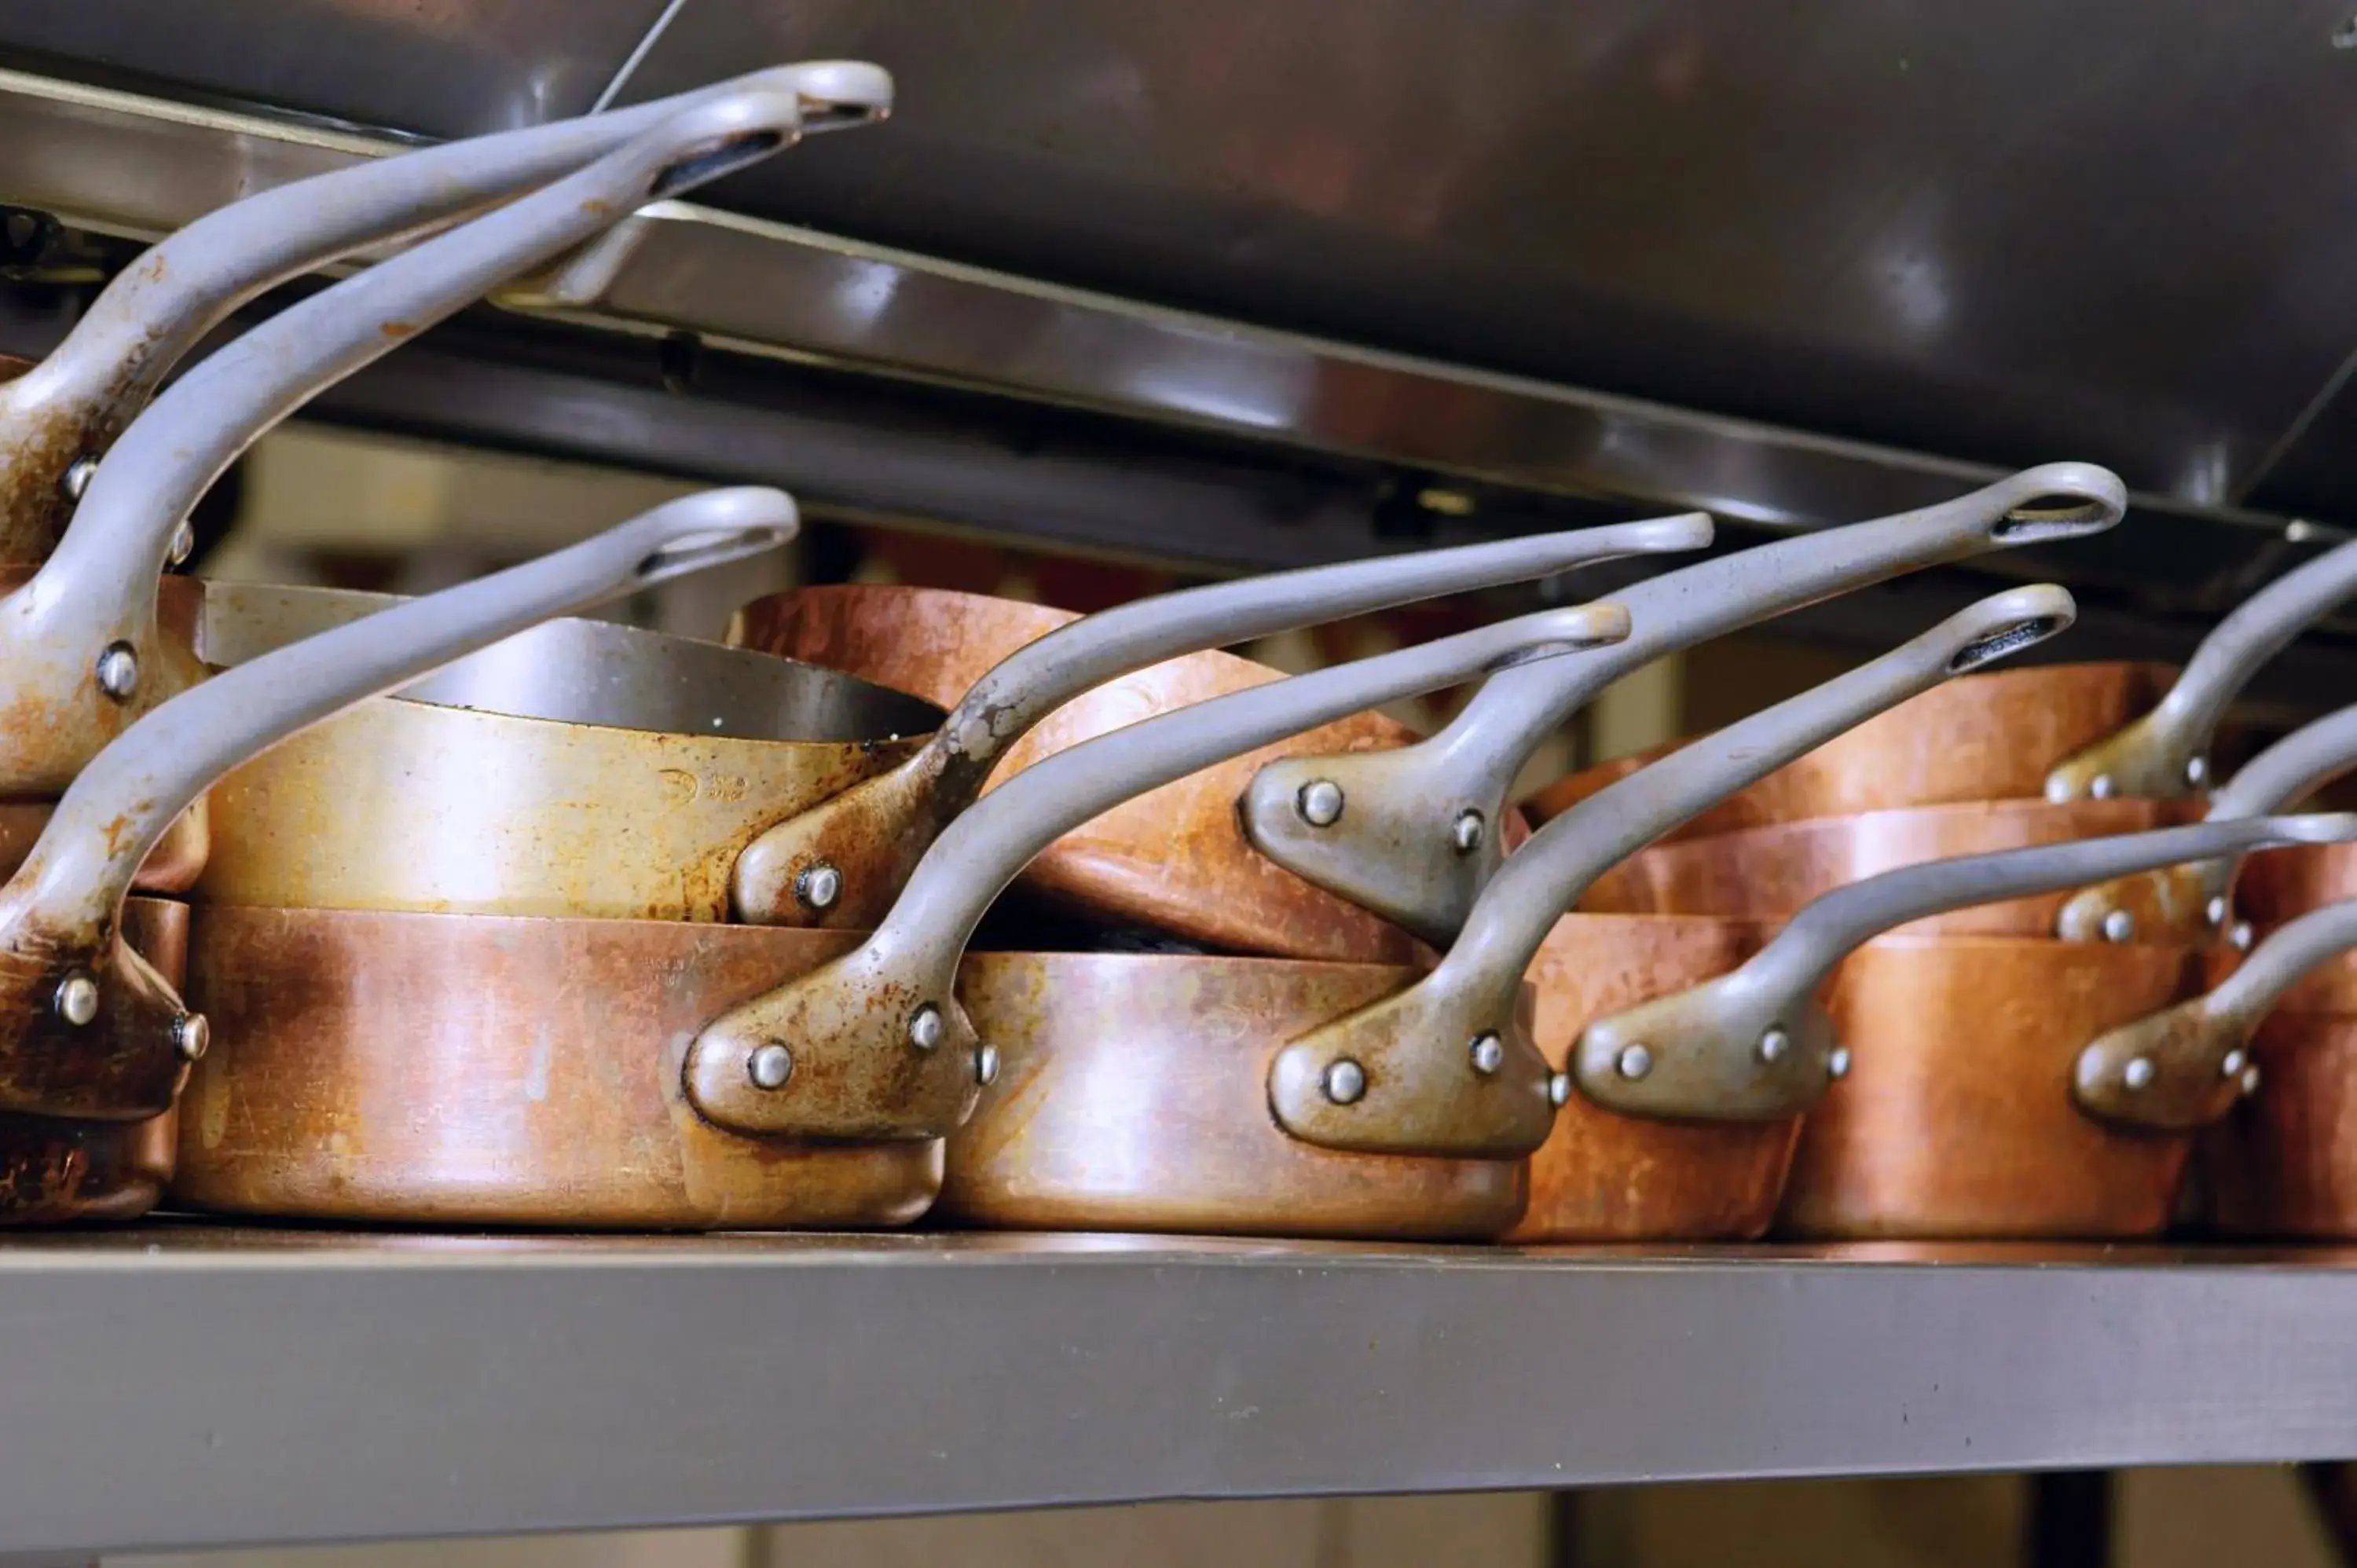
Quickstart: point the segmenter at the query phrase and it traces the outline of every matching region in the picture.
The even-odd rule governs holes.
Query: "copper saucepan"
[[[191,1089],[175,1199],[209,1209],[334,1219],[686,1228],[901,1223],[922,1212],[939,1190],[942,1144],[998,1068],[967,1026],[952,993],[958,956],[974,922],[1034,850],[1119,799],[1297,729],[1484,671],[1509,659],[1562,653],[1627,635],[1626,614],[1609,605],[1556,611],[1180,710],[1063,754],[946,823],[876,934],[686,922],[203,907],[193,940],[190,986],[215,1022],[215,1045]]]
[[[1583,531],[1274,575],[1164,596],[1092,616],[1019,650],[983,675],[930,735],[902,738],[875,730],[854,737],[638,730],[394,700],[365,704],[241,771],[214,793],[214,853],[197,894],[201,901],[261,906],[812,925],[874,924],[936,831],[974,799],[998,756],[1043,716],[1093,684],[1178,653],[1436,594],[1516,580],[1632,550],[1687,547],[1707,532],[1705,519]],[[832,676],[748,650],[718,656]],[[1362,920],[1360,940],[1381,940],[1379,925]]]
[[[792,535],[795,511],[781,493],[754,489],[715,492],[673,503],[565,552],[283,650],[149,711],[86,768],[62,797],[38,842],[0,895],[0,1168],[19,1173],[0,1193],[24,1208],[0,1208],[7,1222],[124,1215],[152,1195],[161,1129],[189,1064],[204,1056],[210,1034],[205,1017],[182,1006],[176,986],[126,943],[125,900],[135,872],[175,817],[228,767],[345,705],[547,617],[773,547]],[[166,948],[175,925],[151,913],[142,919]]]
[[[29,580],[0,601],[0,795],[46,798],[63,789],[95,751],[158,703],[194,684],[203,674],[185,635],[167,635],[159,619],[157,585],[175,530],[199,497],[236,455],[307,398],[518,271],[598,232],[632,207],[759,160],[793,138],[800,103],[788,71],[781,84],[698,95],[584,169],[310,297],[216,351],[135,420],[91,475],[62,541]],[[445,178],[470,189],[438,159]]]
[[[2026,472],[1941,506],[1770,544],[1674,572],[1639,585],[1625,596],[1640,629],[1631,642],[1585,671],[1517,671],[1489,682],[1440,734],[1414,746],[1318,757],[1287,757],[1263,768],[1238,802],[1246,836],[1267,857],[1321,887],[1386,916],[1432,943],[1448,942],[1501,857],[1501,846],[1479,825],[1499,820],[1513,779],[1533,750],[1605,683],[1662,655],[1793,607],[1907,571],[1996,549],[2101,532],[2119,521],[2126,493],[2115,475],[2083,464],[2055,464]]]
[[[2200,800],[2007,800],[1895,810],[1811,820],[1659,843],[1630,858],[1591,888],[1582,906],[1589,909],[1749,917],[1784,916],[1826,890],[1881,871],[1924,861],[2146,829],[2182,822],[2274,814],[2357,766],[2357,709],[2313,722],[2253,758],[2205,802]],[[1923,923],[1915,932],[2059,937],[2068,940],[2191,941],[2223,933],[2239,947],[2248,945],[2250,928],[2232,920],[2229,896],[2238,862],[2224,860],[2159,869],[2101,885],[1960,910]],[[2336,849],[2323,845],[2266,857],[2268,876]]]
[[[2069,595],[2045,586],[1997,595],[1860,671],[1737,726],[1627,790],[1550,826],[1507,860],[1438,968],[1421,979],[1409,969],[1277,960],[979,952],[967,958],[962,999],[981,1037],[1000,1053],[1005,1081],[952,1141],[942,1213],[969,1223],[1326,1235],[1492,1237],[1517,1219],[1521,1161],[1548,1135],[1545,1102],[1511,1094],[1499,1081],[1534,1075],[1558,1104],[1569,1079],[1542,1068],[1603,988],[1631,979],[1621,922],[1556,918],[1584,880],[1669,822],[1891,702],[2069,624]],[[1597,1233],[1671,1238],[1755,1232],[1767,1219],[1791,1144],[1790,1127],[1671,1128],[1572,1108],[1557,1114],[1555,1139],[1614,1198]],[[1632,955],[1641,967],[1667,956],[1655,950]]]
[[[1934,1238],[2128,1237],[2155,1233],[2167,1223],[2192,1137],[2178,1071],[2099,1040],[2106,1030],[2200,991],[2216,954],[2189,946],[2085,944],[2012,938],[1870,936],[1965,899],[1996,899],[2281,844],[2357,839],[2357,816],[2234,819],[1952,860],[1890,872],[1823,896],[1729,974],[1587,1025],[1573,1048],[1573,1069],[1589,1097],[1627,1113],[1670,1117],[1806,1114],[1781,1213],[1780,1229],[1800,1235]]]
[[[2216,625],[2172,684],[2168,667],[2137,663],[2065,665],[1995,673],[1932,693],[1858,729],[1739,793],[1682,831],[1692,837],[1816,818],[1941,804],[2040,799],[2059,802],[2129,799],[2176,800],[2202,791],[2211,782],[2210,751],[2227,709],[2255,672],[2305,627],[2357,592],[2357,542],[2335,549],[2276,580]],[[1559,780],[1524,803],[1534,819],[1542,821],[1667,748]]]
[[[891,80],[877,67],[849,62],[818,62],[778,69],[632,107],[415,151],[284,185],[213,211],[146,250],[112,280],[47,360],[17,371],[0,390],[0,564],[30,565],[43,560],[59,541],[92,467],[178,360],[236,308],[288,279],[382,242],[395,241],[562,176],[716,95],[759,87],[795,95],[805,130],[878,117],[890,107]]]

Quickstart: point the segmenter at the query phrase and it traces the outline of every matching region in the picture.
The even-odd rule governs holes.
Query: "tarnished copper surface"
[[[2274,929],[2316,908],[2357,897],[2357,845],[2300,845],[2251,857],[2241,869],[2232,896],[2237,916],[2251,922],[2261,938]],[[2306,1015],[2357,1015],[2357,954],[2344,954],[2317,966],[2283,996],[2278,1012]]]
[[[1621,1116],[1573,1092],[1547,1141],[1532,1158],[1528,1208],[1506,1239],[1518,1243],[1620,1240],[1743,1240],[1761,1235],[1775,1213],[1800,1127],[1798,1119],[1762,1122],[1674,1122]],[[1760,922],[1661,916],[1572,914],[1558,919],[1527,976],[1537,993],[1536,1041],[1553,1067],[1563,1069],[1581,1028],[1592,1020],[1733,970],[1762,944],[1773,929]]]
[[[168,1113],[143,1122],[94,1122],[0,1113],[0,1227],[134,1219],[153,1208],[171,1174],[177,1117]],[[164,978],[177,986],[184,976],[188,909],[185,905],[149,898],[131,898],[124,905],[124,937]]]
[[[968,1124],[951,1137],[940,1215],[954,1222],[1015,1229],[1139,1230],[1320,1237],[1479,1240],[1512,1225],[1524,1197],[1523,1163],[1340,1153],[1292,1139],[1270,1117],[1265,1087],[1271,1059],[1289,1037],[1413,982],[1410,968],[1267,959],[1115,954],[969,953],[961,969],[960,995],[980,1037],[999,1051],[999,1072]]]
[[[916,741],[819,743],[655,732],[547,721],[381,697],[353,707],[237,768],[211,790],[211,852],[194,892],[199,902],[246,906],[701,921],[728,918],[731,875],[738,852],[763,829],[904,758]]]
[[[1785,918],[1826,892],[1877,874],[1935,860],[2138,832],[2200,820],[2201,801],[2108,800],[2051,804],[2039,800],[2005,800],[1816,818],[1655,844],[1613,867],[1580,898],[1582,910],[1754,918]],[[2032,937],[2054,935],[2058,913],[2076,890],[1956,909],[1905,927],[1912,934],[1941,932]],[[2200,908],[2163,896],[2170,883],[2147,876],[2121,882],[2139,940],[2197,940],[2204,929]]]
[[[2129,1132],[2100,1123],[2074,1107],[2069,1085],[2077,1052],[2103,1032],[2201,993],[2214,956],[2202,948],[2159,944],[2093,945],[2025,939],[1898,936],[1882,937],[1854,952],[1836,971],[1825,999],[1840,1040],[1852,1049],[1851,1069],[1805,1121],[1777,1228],[1795,1236],[1929,1239],[2123,1238],[2156,1234],[2168,1223],[2191,1142],[2190,1134]]]
[[[816,1144],[740,1137],[712,1126],[689,1107],[680,1079],[686,1044],[709,1018],[855,945],[849,934],[710,924],[210,907],[199,908],[190,946],[188,993],[211,1021],[212,1046],[185,1093],[176,1205],[243,1214],[377,1222],[661,1229],[899,1225],[922,1214],[938,1188],[942,1161],[939,1143]]]
[[[2284,1007],[2267,1016],[2253,1037],[2252,1055],[2261,1072],[2259,1090],[2244,1099],[2203,1139],[2202,1164],[2211,1191],[2212,1219],[2220,1229],[2233,1234],[2319,1240],[2357,1238],[2357,1012],[2304,1013]]]
[[[136,875],[134,886],[141,891],[180,894],[191,887],[203,870],[210,844],[208,800],[202,797],[175,820]],[[50,802],[0,801],[0,878],[4,878],[23,863],[52,814]]]
[[[1111,919],[1153,926],[1214,947],[1300,958],[1392,963],[1414,961],[1421,949],[1405,932],[1290,874],[1250,849],[1237,822],[1233,803],[1257,769],[1277,757],[1402,746],[1417,738],[1406,727],[1368,713],[1241,756],[1135,799],[1065,836],[1029,866],[1024,882],[1042,894]],[[797,590],[759,600],[740,611],[729,639],[743,645],[842,671],[951,706],[979,676],[1015,650],[1078,618],[1069,611],[944,590],[899,586],[831,586]],[[1168,661],[1097,689],[1059,709],[1010,749],[993,777],[1000,782],[1046,756],[1156,714],[1281,678],[1276,671],[1226,654],[1207,651]]]
[[[1946,682],[1882,714],[1729,797],[1669,837],[1683,839],[1820,817],[1957,802],[2043,799],[2046,773],[2056,762],[2118,730],[2157,703],[2175,676],[2172,668],[2148,663],[2102,663],[2025,668],[1969,675]],[[1572,775],[1539,792],[1524,804],[1533,820],[1542,822],[1675,746],[1672,745]]]

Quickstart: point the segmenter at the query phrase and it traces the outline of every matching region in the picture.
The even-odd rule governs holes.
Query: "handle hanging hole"
[[[649,184],[649,199],[661,199],[674,191],[699,185],[757,161],[786,145],[788,138],[784,132],[771,129],[735,134],[706,149],[685,156],[661,169]]]
[[[2074,538],[2104,528],[2113,517],[2111,509],[2103,501],[2059,493],[2034,497],[2007,510],[1992,528],[1992,538],[2011,542]]]
[[[2037,617],[1976,639],[1957,650],[1947,663],[1950,673],[1961,673],[2049,639],[2069,624],[2060,617]]]
[[[694,571],[740,558],[747,554],[781,546],[793,537],[793,531],[769,524],[740,529],[688,534],[645,555],[633,569],[635,576],[642,582]]]

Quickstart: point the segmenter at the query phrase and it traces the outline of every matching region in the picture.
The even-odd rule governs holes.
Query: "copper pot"
[[[1666,653],[1831,595],[1925,566],[1996,549],[2103,531],[2121,517],[2126,493],[2115,475],[2083,464],[2056,464],[2032,469],[1941,506],[1777,542],[1663,575],[1632,587],[1626,596],[1640,628],[1630,643],[1582,671],[1513,671],[1490,682],[1439,735],[1410,747],[1279,759],[1260,770],[1238,801],[1247,839],[1264,854],[1292,872],[1439,945],[1453,938],[1503,853],[1496,834],[1478,831],[1506,811],[1506,792],[1533,750],[1604,684]],[[1340,812],[1311,813],[1305,806],[1319,797]]]
[[[191,987],[212,1010],[219,1043],[196,1080],[176,1198],[211,1209],[320,1218],[681,1227],[900,1222],[923,1208],[940,1178],[941,1139],[963,1121],[1004,1059],[976,1039],[953,992],[958,961],[975,920],[1034,852],[1114,801],[1294,729],[1463,678],[1535,650],[1555,652],[1627,634],[1626,615],[1609,605],[1550,613],[1171,713],[1061,755],[949,822],[875,935],[689,923],[207,907],[192,950]]]
[[[839,673],[754,652],[641,635],[622,647],[604,629],[545,627],[473,670],[448,671],[417,692],[434,700],[370,703],[240,770],[214,795],[214,854],[197,897],[236,905],[702,920],[854,929],[873,926],[940,827],[976,795],[1000,753],[1091,685],[1175,652],[1437,593],[1535,575],[1626,550],[1686,547],[1708,533],[1701,518],[1555,535],[1271,576],[1142,601],[1075,624],[1005,659],[975,679],[950,714],[867,684],[857,705],[833,704],[824,725],[803,689],[854,685]],[[208,650],[226,658],[301,623],[281,604],[244,627],[208,625]],[[723,678],[777,693],[774,712],[721,725],[709,699]],[[1181,661],[1125,683],[1165,706],[1194,699],[1199,688],[1160,677]],[[616,674],[687,703],[618,703]],[[544,672],[520,692],[509,677],[517,670]],[[1378,943],[1383,937],[1361,918],[1353,929]],[[306,613],[337,613],[311,595]]]
[[[1873,935],[1949,905],[2029,893],[2284,843],[2342,842],[2357,836],[2357,816],[2233,819],[1910,866],[1827,894],[1793,917],[1774,940],[1722,978],[1588,1025],[1572,1049],[1582,1090],[1614,1110],[1668,1118],[1806,1113],[1778,1225],[1805,1236],[1951,1238],[2121,1237],[2154,1233],[2167,1222],[2194,1132],[2222,1112],[2241,1086],[2236,1076],[2167,1044],[2128,1038],[2120,1026],[2201,990],[2216,954],[2183,945],[2098,945],[2022,939]]]
[[[963,1005],[1004,1063],[1002,1082],[952,1142],[942,1213],[969,1223],[1464,1239],[1512,1225],[1522,1197],[1521,1158],[1535,1150],[1524,1236],[1693,1238],[1756,1234],[1772,1211],[1793,1125],[1668,1125],[1574,1104],[1550,1119],[1571,1080],[1549,1065],[1595,1010],[1717,972],[1754,933],[1715,921],[1693,941],[1657,941],[1661,923],[1555,915],[1582,882],[1658,827],[1871,712],[1945,676],[2028,627],[2047,633],[2069,623],[2070,599],[2057,588],[1999,594],[1862,671],[1747,722],[1652,779],[1549,828],[1508,861],[1439,968],[1419,980],[1410,969],[1244,959],[982,953],[967,958]]]

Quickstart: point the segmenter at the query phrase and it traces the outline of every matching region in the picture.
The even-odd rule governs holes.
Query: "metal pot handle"
[[[1977,903],[2023,897],[2154,866],[2285,844],[2357,840],[2357,814],[2323,814],[2210,822],[1925,863],[1870,877],[1822,896],[1800,910],[1770,942],[1736,970],[1671,996],[1655,999],[1588,1025],[1572,1047],[1572,1068],[1579,1087],[1592,1101],[1624,1114],[1662,1118],[1747,1121],[1781,1119],[1803,1113],[1849,1066],[1813,993],[1840,960],[1872,937],[1911,920]]]
[[[2357,945],[2357,901],[2343,901],[2314,909],[2279,927],[2222,982],[2207,993],[2108,1031],[2083,1048],[2074,1063],[2072,1093],[2083,1112],[2107,1122],[2150,1130],[2184,1131],[2205,1126],[2222,1118],[2238,1098],[2258,1090],[2258,1071],[2247,1050],[2253,1035],[2284,993],[2310,972]]]
[[[1543,612],[1392,653],[1228,694],[1148,719],[1045,757],[947,823],[917,865],[889,913],[858,949],[716,1018],[692,1043],[683,1069],[686,1094],[700,1112],[720,1125],[750,1133],[837,1139],[898,1140],[942,1138],[963,1122],[996,1067],[952,994],[958,963],[977,920],[1028,862],[1058,837],[1126,799],[1239,753],[1372,706],[1524,661],[1587,650],[1627,637],[1630,619],[1617,603]]]
[[[1871,663],[1719,731],[1595,795],[1541,828],[1492,877],[1440,965],[1416,984],[1318,1026],[1288,1044],[1273,1061],[1268,1082],[1271,1111],[1289,1133],[1309,1144],[1357,1152],[1513,1158],[1543,1143],[1568,1082],[1551,1073],[1516,1011],[1522,981],[1560,914],[1613,864],[1774,768],[1920,691],[2051,636],[2070,625],[2075,606],[2062,588],[2041,585],[1992,596]]]
[[[0,892],[0,1111],[110,1120],[146,1118],[168,1108],[188,1062],[203,1053],[207,1028],[119,938],[121,906],[136,869],[176,816],[228,770],[311,724],[546,618],[784,543],[798,526],[792,500],[774,489],[734,488],[678,499],[544,558],[387,609],[252,660],[154,709],[91,763],[65,793],[27,859]]]
[[[307,299],[219,349],[161,395],[129,428],[94,475],[63,541],[35,577],[0,602],[0,708],[43,717],[0,737],[0,793],[47,794],[64,788],[89,756],[138,715],[202,677],[192,653],[168,645],[156,626],[156,585],[178,522],[235,456],[318,391],[477,297],[500,279],[595,232],[644,200],[687,188],[759,160],[793,139],[799,103],[793,93],[772,89],[709,95],[587,167]]]
[[[733,872],[732,900],[736,918],[753,923],[868,930],[889,909],[909,871],[946,823],[973,803],[1000,757],[1045,715],[1090,689],[1166,659],[1435,596],[1527,580],[1619,556],[1697,549],[1711,542],[1711,521],[1705,513],[1692,514],[1273,575],[1158,596],[1071,622],[1015,651],[975,682],[931,737],[905,762],[770,829],[740,853]],[[856,865],[840,864],[845,844],[863,846]]]
[[[2201,642],[2170,690],[2152,710],[2116,734],[2062,760],[2047,776],[2046,797],[2054,801],[2116,797],[2173,799],[2198,792],[2209,785],[2209,753],[2218,725],[2240,691],[2264,664],[2315,620],[2357,594],[2357,542],[2351,541],[2276,580],[2222,620]]]
[[[2240,859],[2228,857],[2167,868],[2085,888],[2067,902],[2058,916],[2057,934],[2064,940],[2127,941],[2136,937],[2135,909],[2156,906],[2175,923],[2177,910],[2197,910],[2207,927],[2226,933],[2238,949],[2249,946],[2249,928],[2231,920],[2230,893]],[[2357,767],[2357,705],[2311,722],[2253,757],[2212,796],[2204,820],[2216,821],[2278,812]]]
[[[1535,746],[1606,684],[1660,656],[1812,602],[1921,567],[1992,550],[2094,533],[2115,525],[2124,513],[2126,491],[2116,475],[2088,464],[2059,463],[2034,468],[1937,506],[1778,542],[1665,574],[1623,594],[1638,628],[1627,644],[1576,668],[1517,672],[1491,681],[1439,735],[1408,748],[1275,761],[1261,770],[1239,802],[1246,835],[1262,853],[1297,875],[1394,921],[1437,946],[1451,940],[1502,856],[1497,833],[1458,836],[1460,821],[1496,822],[1516,774]],[[1339,817],[1308,819],[1297,805],[1313,781],[1338,790],[1346,806]]]
[[[99,456],[175,364],[232,310],[276,285],[362,247],[419,230],[567,173],[714,97],[757,89],[791,93],[802,101],[805,115],[876,117],[890,107],[891,78],[877,67],[851,62],[815,62],[755,72],[732,81],[620,110],[422,149],[293,182],[219,209],[158,242],[112,280],[57,349],[38,366],[0,389],[0,560],[30,564],[47,555],[70,513],[74,465]]]

